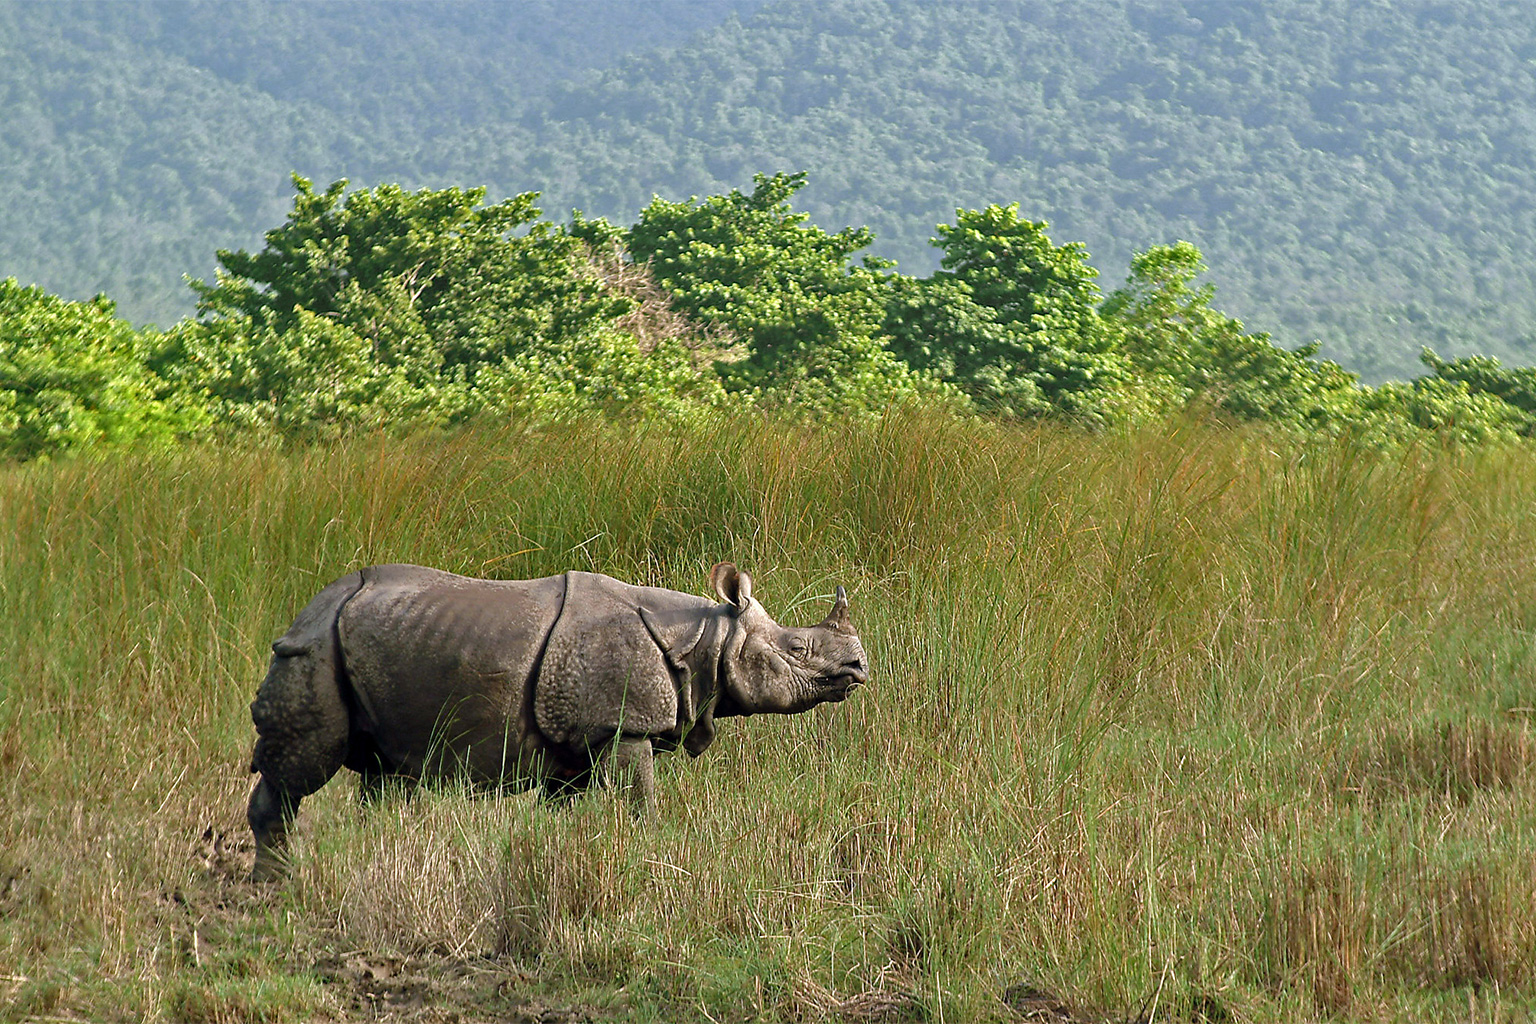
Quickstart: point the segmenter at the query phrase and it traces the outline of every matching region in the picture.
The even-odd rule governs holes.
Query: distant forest
[[[1477,353],[1528,366],[1536,352],[1536,6],[1520,3],[1152,3],[660,2],[378,3],[245,2],[31,3],[0,1],[0,273],[75,299],[105,291],[131,321],[167,324],[190,312],[195,298],[182,276],[211,277],[215,249],[254,245],[293,201],[289,174],[413,187],[488,186],[490,200],[534,190],[551,218],[575,209],[629,224],[656,194],[674,201],[750,187],[754,173],[809,172],[796,204],[831,232],[852,224],[873,230],[871,251],[920,276],[942,255],[929,241],[959,210],[1014,203],[1060,242],[1082,242],[1112,290],[1135,252],[1187,239],[1203,253],[1226,310],[1287,348],[1320,339],[1320,354],[1372,380],[1418,376],[1423,345],[1451,358]]]

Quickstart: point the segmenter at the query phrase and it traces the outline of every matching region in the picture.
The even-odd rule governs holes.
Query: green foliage
[[[1107,420],[1116,395],[1126,384],[1125,360],[1113,350],[1114,338],[1098,314],[1099,292],[1081,244],[1054,245],[1046,235],[1046,224],[1020,219],[1017,204],[958,212],[955,225],[940,225],[935,243],[944,250],[941,270],[925,280],[897,284],[885,315],[893,350],[917,368],[929,370],[968,393],[982,409],[1006,415],[1035,416],[1058,411],[1091,422]]]
[[[1287,351],[1213,307],[1214,286],[1194,284],[1206,267],[1193,243],[1154,246],[1133,258],[1127,283],[1103,301],[1082,244],[1053,244],[1044,223],[1021,219],[1016,205],[957,211],[956,223],[937,229],[943,266],[925,279],[902,276],[877,259],[851,261],[873,238],[868,228],[826,233],[790,206],[807,177],[803,174],[756,175],[754,190],[675,203],[656,197],[629,230],[577,214],[566,229],[539,220],[532,193],[487,206],[481,189],[405,190],[395,184],[348,192],[344,181],[319,192],[297,175],[294,210],[260,252],[222,251],[216,284],[192,281],[203,317],[144,335],[114,316],[110,302],[73,303],[7,282],[7,350],[0,404],[8,454],[19,457],[198,434],[321,437],[356,429],[441,428],[484,417],[544,420],[597,411],[614,418],[687,417],[732,403],[810,414],[868,415],[905,401],[1002,418],[1055,418],[1093,427],[1191,411],[1307,432],[1351,432],[1389,444],[1428,433],[1459,444],[1504,441],[1536,432],[1536,371],[1506,370],[1494,359],[1424,360],[1436,373],[1411,383],[1369,388],[1333,362],[1317,359],[1317,343]]]
[[[609,326],[568,337],[556,344],[541,344],[497,366],[483,370],[476,392],[484,404],[474,412],[536,419],[555,418],[599,411],[617,419],[636,419],[658,414],[670,418],[688,418],[723,403],[725,396],[717,378],[697,367],[692,349],[676,341],[664,341],[648,348],[632,334]]]
[[[1463,381],[1427,375],[1407,384],[1391,382],[1363,392],[1361,401],[1367,429],[1373,433],[1397,439],[1427,430],[1453,443],[1509,442],[1530,431],[1531,418],[1516,407],[1489,393],[1476,390]]]
[[[112,294],[126,319],[169,325],[194,309],[182,275],[213,278],[215,247],[249,245],[286,213],[288,170],[302,167],[313,180],[398,181],[412,185],[446,181],[558,180],[522,165],[538,153],[521,124],[525,106],[543,97],[554,82],[618,63],[632,49],[673,46],[758,0],[634,4],[631,0],[584,0],[580,19],[559,0],[520,0],[513,18],[502,7],[423,0],[354,4],[238,0],[228,5],[157,3],[101,5],[0,3],[0,163],[0,270],[70,297]],[[492,136],[465,140],[466,127]]]
[[[115,315],[115,305],[103,296],[87,302],[69,302],[34,287],[22,287],[12,278],[0,281],[0,456],[24,460],[83,450],[99,444],[166,443],[193,432],[204,419],[197,403],[171,394],[166,384],[145,367],[146,337]]]
[[[1017,354],[1023,347],[1017,334],[996,319],[992,311],[975,303],[969,288],[953,278],[934,277],[923,279],[897,277],[893,281],[886,312],[886,329],[892,338],[891,349],[906,362],[956,386],[986,412],[1015,417],[1034,417],[1049,415],[1054,408],[1031,374],[1012,372],[1016,368],[995,357],[1000,353]]]
[[[1497,358],[1482,356],[1472,356],[1450,361],[1443,360],[1431,350],[1426,348],[1420,358],[1440,379],[1464,383],[1471,393],[1496,397],[1524,415],[1519,430],[1526,436],[1536,435],[1536,367],[1503,367]]]
[[[186,320],[168,332],[152,357],[152,365],[166,377],[191,390],[204,392],[222,432],[232,435],[271,428],[289,434],[312,433],[341,425],[378,426],[387,418],[414,419],[436,403],[429,401],[431,379],[412,381],[404,367],[386,365],[375,359],[372,344],[344,323],[300,308],[288,316],[289,324],[283,331],[260,319],[237,318],[199,323]]]
[[[1172,399],[1181,404],[1206,391],[1215,383],[1210,364],[1211,350],[1217,345],[1216,338],[1242,333],[1242,324],[1210,308],[1215,286],[1207,284],[1197,289],[1189,287],[1194,278],[1206,270],[1200,251],[1191,243],[1182,241],[1169,245],[1153,247],[1133,257],[1126,286],[1113,292],[1102,304],[1102,315],[1120,328],[1122,348],[1137,371],[1147,376],[1165,378]]]
[[[765,167],[815,167],[817,176],[799,200],[816,223],[868,225],[909,274],[926,276],[937,262],[927,239],[955,208],[1018,200],[1065,238],[1083,240],[1108,275],[1150,242],[1187,237],[1208,254],[1226,303],[1287,348],[1321,338],[1321,353],[1374,381],[1416,376],[1421,345],[1458,356],[1480,351],[1516,365],[1536,358],[1536,294],[1527,284],[1536,248],[1536,137],[1528,98],[1536,93],[1536,25],[1521,4],[1232,3],[1209,0],[933,4],[847,0],[826,4],[584,0],[580,19],[552,0],[524,0],[510,19],[497,6],[406,0],[358,5],[243,0],[229,5],[0,3],[1,94],[0,268],[74,299],[106,291],[131,321],[169,324],[193,307],[180,275],[212,277],[214,247],[250,245],[286,212],[285,173],[299,167],[317,181],[485,182],[493,199],[538,186],[550,211],[577,207],[627,225],[654,196],[718,195]]]
[[[388,367],[422,362],[449,373],[459,367],[470,379],[479,366],[500,361],[525,349],[534,339],[565,337],[629,310],[626,299],[604,297],[600,283],[587,273],[581,244],[538,218],[533,192],[483,207],[484,189],[405,190],[393,184],[354,191],[342,202],[347,184],[343,179],[318,194],[308,181],[296,175],[294,209],[285,225],[268,233],[261,253],[219,250],[221,269],[216,286],[193,282],[204,318],[236,317],[286,331],[301,310],[336,319],[369,339],[378,361]]]
[[[849,258],[873,239],[869,230],[847,228],[833,235],[807,223],[808,215],[792,211],[789,200],[807,179],[804,173],[755,176],[751,195],[736,190],[701,201],[675,202],[655,198],[624,238],[632,258],[647,264],[682,312],[706,324],[716,325],[745,340],[746,358],[718,366],[727,387],[769,404],[792,404],[804,408],[855,412],[880,410],[899,398],[943,391],[920,378],[886,349],[881,331],[885,284],[878,261],[853,267]]]
[[[155,357],[156,369],[210,395],[224,422],[236,427],[269,426],[288,433],[342,425],[453,424],[476,416],[521,411],[549,413],[592,405],[634,413],[650,410],[679,411],[691,402],[712,401],[718,389],[696,372],[680,344],[645,347],[617,326],[637,303],[600,280],[583,241],[538,219],[532,193],[483,207],[484,189],[405,190],[391,184],[347,193],[344,180],[321,192],[297,175],[295,206],[286,224],[268,233],[261,253],[220,251],[221,271],[215,286],[195,281],[202,321],[177,326]]]
[[[1220,384],[1209,393],[1219,399],[1219,408],[1242,419],[1264,420],[1305,427],[1324,428],[1343,422],[1353,412],[1357,397],[1362,393],[1356,376],[1330,361],[1314,359],[1319,347],[1317,342],[1290,351],[1274,345],[1262,334],[1219,334],[1210,354],[1211,374]]]
[[[1084,240],[1106,274],[1152,241],[1188,238],[1210,255],[1227,302],[1288,347],[1321,338],[1324,354],[1374,380],[1415,375],[1419,345],[1532,361],[1536,300],[1527,280],[1536,250],[1536,138],[1525,98],[1536,94],[1536,25],[1518,4],[1421,4],[1172,2],[931,4],[851,0],[825,5],[769,4],[754,19],[569,85],[527,118],[539,167],[558,167],[575,204],[616,216],[660,194],[708,194],[766,164],[817,168],[804,200],[820,224],[869,224],[880,238],[878,251],[919,276],[933,265],[926,239],[954,209],[1017,200],[1067,238]]]
[[[969,288],[977,303],[994,311],[999,320],[1041,337],[1045,344],[1058,344],[1086,352],[1106,352],[1111,345],[1096,312],[1100,294],[1094,280],[1098,273],[1087,262],[1087,252],[1079,242],[1057,246],[1046,236],[1046,223],[1021,220],[1016,202],[1006,207],[991,205],[982,210],[958,211],[955,225],[939,225],[937,245],[945,252],[940,265]]]
[[[1334,426],[1357,417],[1361,391],[1357,377],[1329,361],[1316,361],[1317,343],[1288,351],[1272,344],[1266,332],[1247,333],[1241,322],[1211,308],[1214,285],[1190,286],[1205,269],[1200,251],[1191,243],[1182,241],[1141,251],[1132,260],[1127,284],[1104,300],[1102,315],[1117,328],[1123,350],[1148,388],[1164,408],[1182,408],[1198,402],[1242,419],[1277,422],[1315,429]]]
[[[1401,441],[1428,433],[1453,444],[1507,441],[1531,432],[1536,401],[1528,371],[1505,371],[1496,361],[1478,357],[1446,363],[1427,350],[1423,359],[1437,374],[1405,384],[1390,382],[1375,388],[1361,385],[1357,377],[1330,361],[1316,359],[1317,342],[1289,351],[1273,345],[1265,332],[1246,333],[1241,322],[1211,308],[1214,286],[1191,287],[1195,278],[1205,270],[1199,250],[1189,242],[1151,248],[1133,258],[1128,283],[1105,300],[1103,314],[1120,330],[1125,352],[1164,410],[1203,405],[1240,419],[1267,422],[1305,431],[1350,431],[1381,440]]]

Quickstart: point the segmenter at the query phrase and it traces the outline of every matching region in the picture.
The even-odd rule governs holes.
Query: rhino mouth
[[[851,668],[823,678],[823,687],[825,699],[833,701],[841,701],[867,681],[867,674],[861,669]]]

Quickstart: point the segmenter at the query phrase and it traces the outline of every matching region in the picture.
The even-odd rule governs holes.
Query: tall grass
[[[211,450],[0,471],[0,1006],[27,1015],[226,1020],[340,1017],[448,1006],[508,1014],[529,1002],[617,1016],[785,1020],[854,1018],[1009,1019],[1038,991],[1082,1013],[1164,1020],[1527,1019],[1536,1007],[1536,792],[1532,631],[1536,602],[1536,456],[1525,450],[1369,450],[1346,440],[1295,441],[1192,423],[1118,434],[978,426],[898,410],[873,423],[808,427],[738,418],[685,427],[586,424],[354,442],[294,452]],[[520,577],[580,568],[701,593],[709,564],[728,557],[754,573],[757,593],[782,622],[819,620],[835,583],[847,585],[875,675],[850,701],[799,717],[730,721],[702,759],[664,758],[658,821],[641,826],[602,794],[559,807],[441,789],[362,810],[341,778],[303,808],[291,880],[275,892],[246,886],[249,702],[266,666],[267,644],[326,581],[367,563],[410,560],[479,576]]]

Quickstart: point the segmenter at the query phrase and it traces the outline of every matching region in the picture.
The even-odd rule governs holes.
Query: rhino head
[[[729,563],[719,563],[711,571],[711,585],[735,622],[722,654],[723,677],[716,716],[803,712],[823,702],[841,701],[867,680],[867,664],[861,642],[850,620],[847,593],[839,585],[830,615],[818,625],[802,628],[784,627],[775,622],[752,594],[752,577]]]

